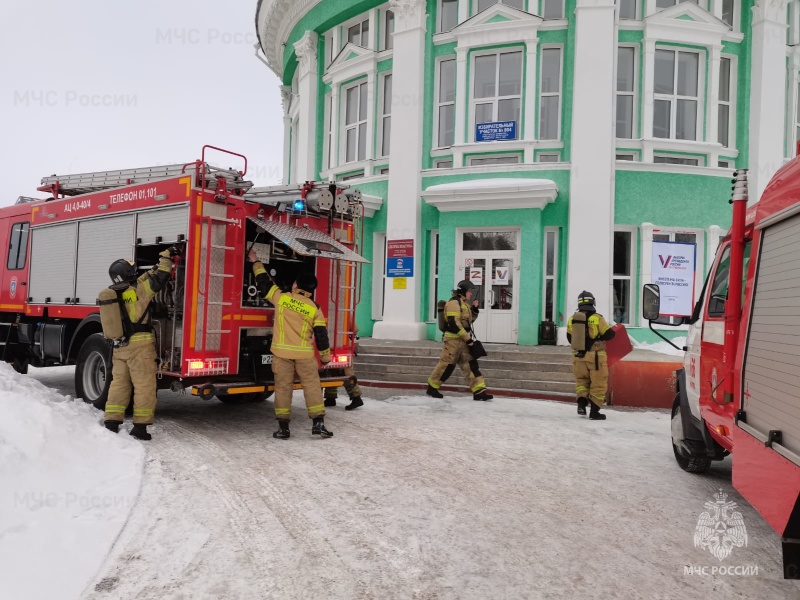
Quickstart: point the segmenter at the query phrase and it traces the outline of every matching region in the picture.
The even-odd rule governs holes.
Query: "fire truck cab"
[[[99,291],[109,285],[108,267],[116,258],[132,259],[141,274],[157,264],[159,252],[174,245],[180,249],[170,283],[151,301],[151,317],[157,340],[160,388],[189,389],[192,395],[229,402],[264,399],[272,393],[271,346],[274,309],[258,292],[247,254],[253,248],[277,284],[287,291],[300,271],[314,273],[319,283],[314,299],[328,319],[333,362],[320,369],[323,387],[342,385],[345,368],[351,364],[361,263],[367,262],[359,255],[363,221],[360,194],[341,184],[309,182],[303,185],[256,188],[246,178],[246,157],[229,153],[244,162],[243,170],[214,168],[206,160],[206,151],[226,151],[206,145],[200,159],[191,163],[120,171],[45,177],[39,190],[53,194],[49,200],[21,199],[14,205],[0,210],[0,233],[7,241],[8,254],[0,279],[0,341],[4,360],[23,373],[29,366],[76,365],[76,394],[103,408],[111,378],[111,347],[103,337],[96,301]]]
[[[800,579],[800,259],[800,157],[785,166],[774,177],[758,203],[747,208],[747,171],[738,171],[734,180],[732,228],[721,242],[693,314],[682,321],[689,324],[683,369],[676,373],[677,389],[672,411],[671,433],[674,455],[681,468],[694,474],[707,471],[712,462],[733,455],[733,485],[782,537],[785,579]],[[648,283],[643,293],[644,315],[651,323],[659,317],[659,287]]]

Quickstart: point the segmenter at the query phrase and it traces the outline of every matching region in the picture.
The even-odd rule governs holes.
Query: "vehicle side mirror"
[[[645,284],[643,290],[643,315],[646,320],[651,321],[658,320],[660,313],[660,290],[658,284]]]

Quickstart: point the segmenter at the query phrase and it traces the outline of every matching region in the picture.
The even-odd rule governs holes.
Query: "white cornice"
[[[366,194],[362,194],[361,199],[364,209],[364,215],[367,217],[371,217],[383,207],[383,198],[376,196]],[[358,187],[354,185],[353,187]]]
[[[429,205],[435,206],[440,212],[458,212],[478,210],[530,209],[542,209],[548,204],[554,202],[558,194],[558,187],[554,181],[543,179],[493,180],[463,181],[454,185],[437,185],[422,191],[421,195]]]
[[[302,17],[322,0],[261,0],[256,17],[259,37],[262,49],[270,66],[280,77],[283,73],[284,48],[286,40]]]
[[[728,178],[732,176],[733,170],[727,168],[694,166],[628,161],[616,161],[615,165],[617,171],[657,172],[662,173],[689,175],[699,175],[715,177]]]

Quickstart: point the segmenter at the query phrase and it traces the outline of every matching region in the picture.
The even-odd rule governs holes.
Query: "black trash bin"
[[[554,322],[550,321],[542,321],[539,327],[539,345],[556,345],[556,327]]]

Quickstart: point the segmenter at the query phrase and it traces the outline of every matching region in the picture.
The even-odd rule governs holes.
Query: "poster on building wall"
[[[660,287],[660,316],[691,316],[694,303],[696,260],[696,244],[680,242],[652,242],[652,282]]]
[[[468,278],[470,282],[477,286],[483,285],[483,267],[473,267],[468,267]]]
[[[406,278],[414,276],[414,239],[405,239],[403,240],[389,240],[387,243],[387,266],[386,275],[391,278],[402,277]]]

